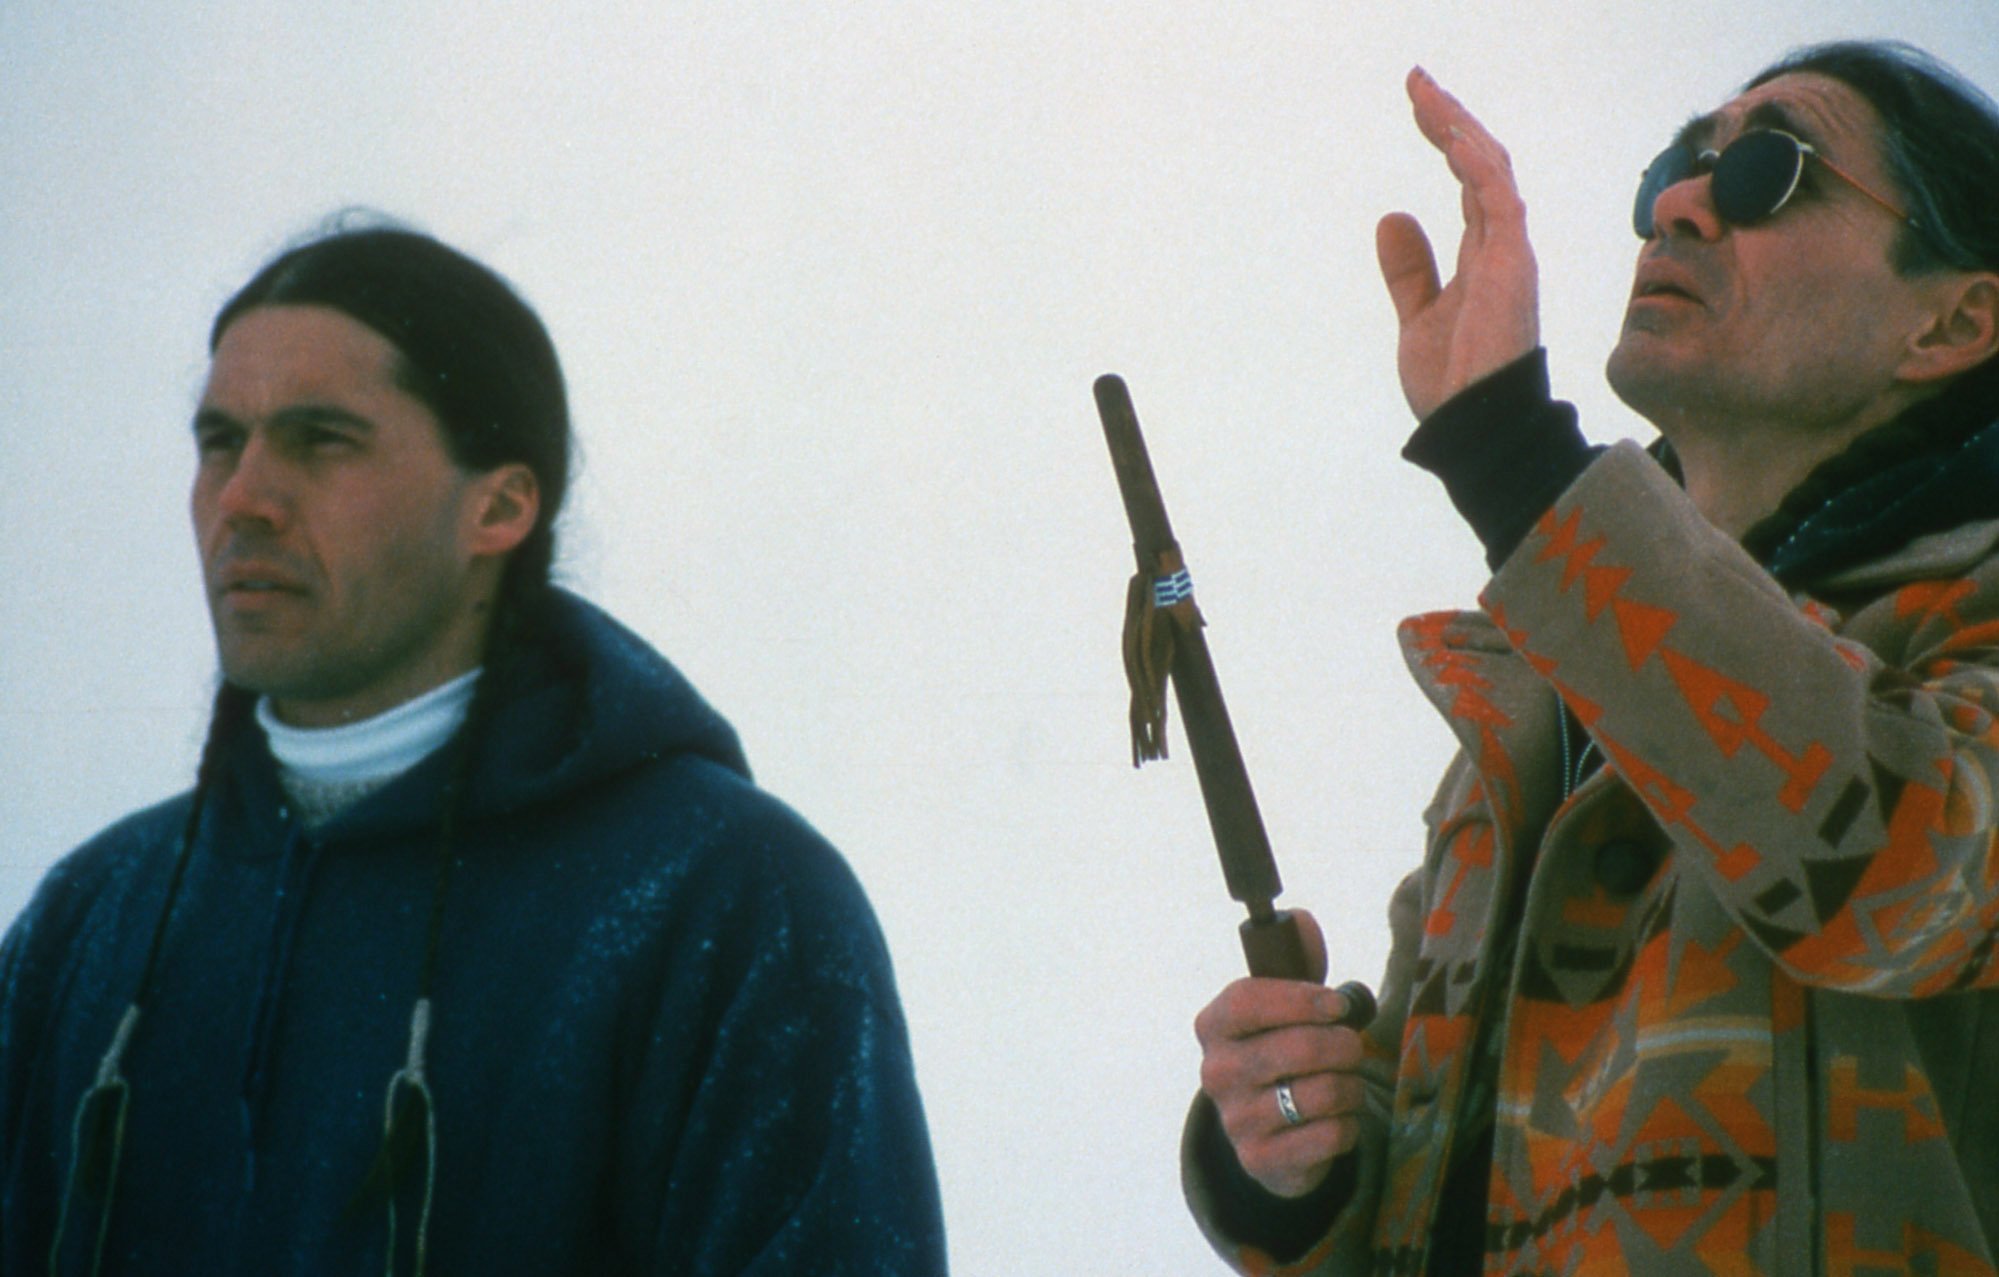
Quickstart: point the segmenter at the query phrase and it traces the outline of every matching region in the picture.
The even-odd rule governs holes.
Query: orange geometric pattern
[[[1703,729],[1726,757],[1732,757],[1746,742],[1777,764],[1787,781],[1776,797],[1790,812],[1801,811],[1833,760],[1824,744],[1813,742],[1799,755],[1794,755],[1776,743],[1760,725],[1770,705],[1770,695],[1709,668],[1683,654],[1668,649],[1661,654],[1665,667]]]
[[[1420,1272],[1455,1104],[1481,1024],[1507,998],[1487,1222],[1487,1272],[1770,1271],[1779,1237],[1809,1229],[1830,1270],[1997,1272],[1967,1201],[1934,1080],[1870,1021],[1890,998],[1998,986],[1999,829],[1999,654],[1998,565],[1899,586],[1874,604],[1787,599],[1724,548],[1674,553],[1651,536],[1671,498],[1589,493],[1600,462],[1534,530],[1485,593],[1485,613],[1416,617],[1402,635],[1412,670],[1458,734],[1470,767],[1449,777],[1423,876],[1426,906],[1401,1024],[1402,1048],[1386,1181],[1372,1220],[1372,1272]],[[1604,770],[1570,798],[1527,788],[1550,771],[1556,696],[1604,753]],[[1519,876],[1531,874],[1518,953],[1499,971],[1486,948]],[[1592,854],[1607,846],[1650,847],[1651,877],[1600,879]],[[1820,1178],[1821,1210],[1796,1206],[1809,1174]],[[1811,1147],[1847,1150],[1808,1170]],[[1537,686],[1550,708],[1525,712]],[[1899,1222],[1881,1234],[1883,1203]]]
[[[1999,1111],[1987,1100],[1999,1059],[1954,1062],[1978,1024],[1999,1022],[1999,535],[1988,525],[1866,566],[1870,589],[1794,598],[1698,515],[1662,470],[1632,445],[1599,456],[1500,568],[1475,611],[1413,617],[1400,631],[1406,662],[1462,747],[1433,805],[1425,860],[1395,928],[1395,949],[1371,1040],[1380,1057],[1365,1196],[1339,1213],[1323,1243],[1284,1274],[1421,1273],[1452,1154],[1481,1134],[1474,1092],[1492,1096],[1486,1274],[1765,1273],[1815,1258],[1821,1273],[1999,1274],[1979,1206],[1998,1186]],[[1574,748],[1587,739],[1603,765],[1574,787]]]
[[[1858,1060],[1850,1056],[1838,1058],[1831,1064],[1827,1132],[1832,1141],[1849,1144],[1858,1141],[1861,1110],[1880,1110],[1900,1117],[1905,1142],[1911,1144],[1947,1136],[1934,1096],[1923,1074],[1913,1066],[1907,1066],[1899,1088],[1875,1089],[1861,1085]]]

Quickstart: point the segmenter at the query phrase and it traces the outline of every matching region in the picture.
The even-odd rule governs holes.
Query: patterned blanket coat
[[[1992,1274],[1999,1237],[1999,804],[1999,522],[1970,523],[1810,584],[1810,597],[1790,597],[1738,545],[1703,522],[1668,476],[1634,445],[1620,444],[1593,463],[1502,566],[1474,612],[1408,620],[1400,635],[1411,670],[1462,742],[1430,810],[1427,858],[1390,904],[1393,947],[1370,1040],[1371,1097],[1356,1196],[1304,1258],[1282,1265],[1220,1233],[1198,1171],[1189,1178],[1190,1203],[1219,1251],[1245,1273],[1421,1273],[1479,1033],[1497,1033],[1501,1063],[1484,1258],[1486,1273]],[[1604,753],[1606,764],[1566,797],[1559,695]],[[1522,918],[1517,946],[1494,946],[1506,909]]]

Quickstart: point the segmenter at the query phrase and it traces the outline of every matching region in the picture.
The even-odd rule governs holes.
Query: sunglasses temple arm
[[[1897,218],[1913,227],[1920,225],[1910,214],[1861,182],[1851,174],[1813,149],[1809,153],[1830,172]]]

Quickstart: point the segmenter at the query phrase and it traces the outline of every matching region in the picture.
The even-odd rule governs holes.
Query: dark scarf
[[[1999,518],[1999,360],[1994,360],[1891,421],[1859,437],[1848,448],[1815,468],[1776,508],[1743,536],[1742,545],[1789,588],[1894,550],[1923,535],[1982,519]]]

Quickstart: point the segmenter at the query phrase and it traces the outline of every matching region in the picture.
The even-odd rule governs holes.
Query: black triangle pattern
[[[1449,1013],[1446,996],[1446,986],[1448,982],[1448,967],[1438,967],[1419,987],[1412,1004],[1411,1014],[1417,1016],[1441,1016]]]
[[[1774,953],[1781,953],[1805,937],[1805,933],[1780,927],[1751,915],[1744,914],[1743,918],[1745,923],[1763,945]]]
[[[1786,877],[1775,882],[1754,898],[1754,903],[1765,916],[1774,916],[1802,895],[1803,891],[1796,883]],[[1825,916],[1821,913],[1821,922]]]
[[[1524,957],[1520,982],[1520,995],[1523,999],[1544,1002],[1566,1002],[1565,998],[1552,976],[1541,962],[1538,954],[1533,951],[1529,951]]]
[[[1807,860],[1803,866],[1815,913],[1820,923],[1825,923],[1837,913],[1851,896],[1873,859],[1871,854],[1834,860]]]
[[[1890,770],[1878,760],[1870,757],[1869,762],[1873,774],[1879,818],[1884,826],[1890,823],[1895,809],[1899,806],[1903,792],[1909,782],[1905,778]]]
[[[1843,841],[1853,822],[1865,807],[1867,787],[1856,777],[1849,780],[1839,798],[1828,812],[1818,831],[1819,838],[1828,846],[1836,847]]]

